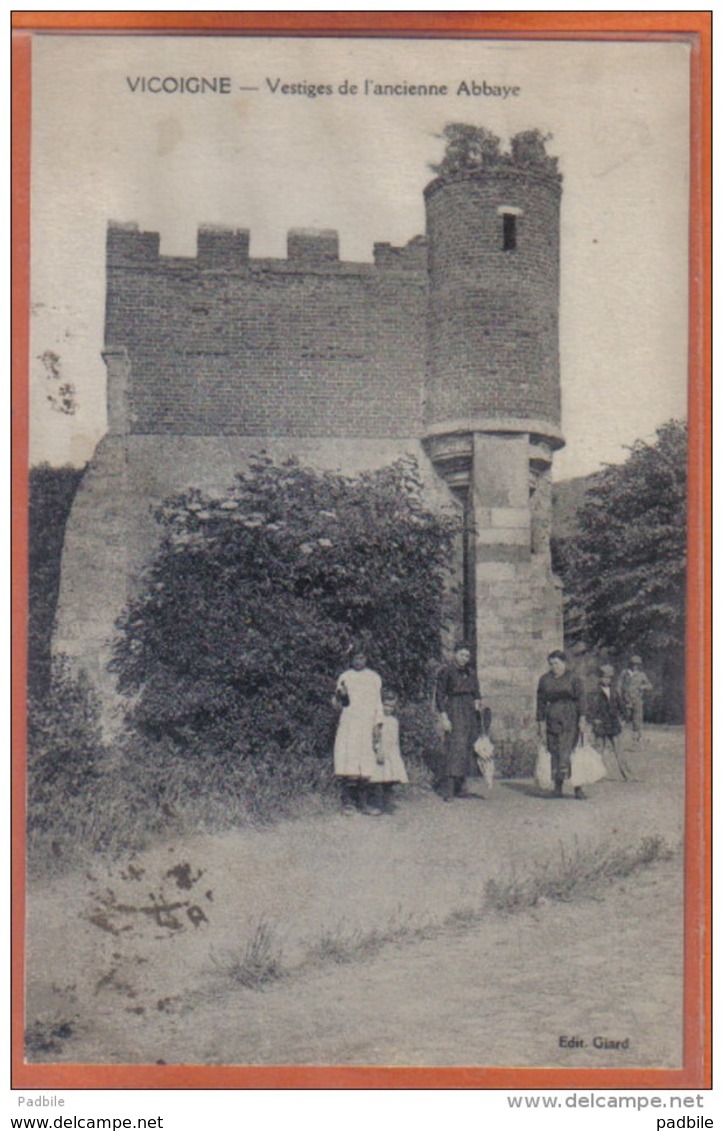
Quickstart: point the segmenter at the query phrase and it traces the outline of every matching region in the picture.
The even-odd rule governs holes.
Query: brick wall
[[[130,368],[128,395],[130,432],[200,435],[386,437],[420,435],[427,295],[426,244],[417,238],[406,249],[377,245],[375,265],[339,262],[337,233],[290,232],[287,260],[250,259],[248,232],[205,228],[200,231],[197,259],[158,257],[158,236],[115,225],[108,232],[108,278],[106,312],[106,347],[127,349]]]

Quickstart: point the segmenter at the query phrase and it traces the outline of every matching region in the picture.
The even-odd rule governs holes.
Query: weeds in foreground
[[[485,909],[510,913],[535,906],[544,900],[568,901],[598,883],[626,877],[638,869],[659,860],[669,859],[674,852],[660,836],[647,836],[636,845],[622,847],[611,844],[581,847],[576,838],[571,848],[561,844],[558,857],[549,859],[530,874],[520,876],[513,870],[508,878],[500,880],[490,879],[485,888]]]
[[[307,959],[313,963],[323,964],[327,963],[338,964],[345,964],[351,962],[363,946],[364,934],[360,928],[347,930],[344,919],[334,927],[326,930],[315,940],[310,945],[307,952]]]
[[[285,972],[282,960],[282,949],[274,930],[264,917],[255,922],[251,936],[244,949],[237,952],[227,951],[211,957],[219,973],[230,979],[237,986],[258,990],[284,976]]]
[[[57,875],[74,868],[90,867],[101,852],[116,862],[130,852],[142,851],[161,838],[191,836],[200,833],[221,833],[239,826],[260,826],[333,807],[336,798],[330,785],[305,776],[303,768],[288,782],[283,775],[270,776],[246,764],[234,767],[182,764],[170,748],[158,746],[153,759],[147,757],[129,742],[110,753],[99,774],[86,785],[82,803],[64,804],[62,794],[51,798],[42,810],[36,802],[27,840],[30,873],[37,877]]]
[[[245,951],[214,960],[218,970],[239,986],[256,989],[286,976],[297,975],[329,964],[344,965],[373,958],[387,945],[407,945],[474,929],[491,914],[522,912],[547,901],[567,901],[590,892],[593,886],[624,878],[657,861],[670,859],[675,851],[660,836],[647,836],[636,845],[621,847],[611,844],[580,846],[576,839],[571,848],[560,844],[559,855],[526,876],[512,872],[509,878],[488,881],[482,903],[455,909],[441,920],[424,919],[398,908],[385,925],[366,930],[343,919],[309,943],[303,960],[293,967],[283,968],[281,949],[269,924],[263,919],[257,923]]]
[[[308,946],[304,965],[344,964],[373,957],[386,945],[420,940],[429,936],[430,929],[436,931],[430,921],[422,921],[412,913],[404,913],[399,907],[384,927],[376,927],[366,931],[358,926],[349,928],[343,919],[334,927],[326,930]]]

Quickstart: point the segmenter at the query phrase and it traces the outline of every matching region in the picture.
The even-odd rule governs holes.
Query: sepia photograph
[[[470,1069],[471,1087],[486,1087],[497,1069],[511,1088],[531,1069],[553,1069],[577,1083],[645,1082],[703,1063],[707,1050],[689,1044],[701,1006],[685,973],[697,805],[705,750],[686,713],[690,218],[692,38],[609,40],[143,35],[44,34],[32,37],[29,224],[27,739],[24,773],[23,1078],[42,1088],[59,1066],[84,1068],[78,1086],[103,1088],[107,1068],[126,1066],[131,1086],[204,1087],[203,1070],[268,1068]]]

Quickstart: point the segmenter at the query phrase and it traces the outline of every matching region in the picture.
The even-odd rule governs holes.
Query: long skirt
[[[479,736],[479,719],[474,707],[474,697],[470,695],[458,695],[450,698],[447,714],[453,728],[445,735],[444,746],[444,759],[442,776],[463,778],[471,774],[474,768],[474,744]]]
[[[563,700],[550,705],[547,715],[546,728],[547,746],[551,756],[551,769],[553,779],[561,779],[570,777],[572,752],[577,744],[579,732],[579,718],[576,703]]]

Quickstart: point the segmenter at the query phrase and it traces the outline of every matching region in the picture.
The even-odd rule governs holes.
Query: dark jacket
[[[598,686],[591,700],[589,707],[589,717],[595,734],[600,737],[615,737],[621,733],[622,726],[621,722],[624,712],[623,704],[619,694],[611,685],[607,694],[603,691],[602,686]]]
[[[475,701],[480,700],[481,696],[477,674],[471,666],[460,668],[454,663],[441,668],[436,684],[436,704],[438,711],[447,713],[452,727],[451,732],[445,735],[445,752],[443,772],[445,776],[464,777],[473,771],[474,744],[480,733],[480,719],[475,707]]]

